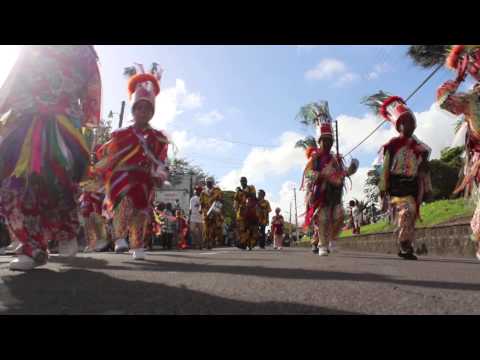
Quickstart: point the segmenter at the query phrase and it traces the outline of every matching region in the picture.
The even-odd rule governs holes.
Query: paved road
[[[129,255],[108,253],[82,254],[71,261],[54,255],[48,265],[27,273],[11,272],[7,266],[10,256],[0,256],[0,314],[26,313],[45,314],[282,314],[480,314],[480,264],[476,260],[447,258],[425,257],[416,262],[403,260],[391,255],[342,252],[323,259],[302,248],[288,248],[280,252],[269,249],[246,252],[231,247],[209,251],[190,251],[150,252],[146,261],[133,261]]]

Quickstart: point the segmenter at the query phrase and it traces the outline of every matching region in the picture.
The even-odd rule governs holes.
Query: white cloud
[[[357,74],[348,70],[347,66],[341,61],[337,59],[330,58],[324,59],[319,62],[315,68],[310,69],[305,72],[305,78],[309,80],[318,80],[331,79],[335,76],[338,76],[338,79],[332,84],[336,87],[341,87],[352,83],[360,79],[360,76]]]
[[[226,190],[233,190],[237,187],[241,176],[246,176],[251,183],[264,181],[267,177],[283,175],[295,168],[301,169],[305,162],[304,152],[300,149],[294,147],[294,143],[305,136],[294,132],[286,131],[279,138],[280,142],[279,146],[271,149],[259,148],[252,148],[250,152],[245,159],[241,168],[231,171],[220,179],[220,186]]]
[[[196,109],[202,107],[204,98],[199,93],[191,93],[187,90],[184,79],[176,79],[176,83],[175,87],[166,88],[162,90],[156,100],[156,110],[153,119],[150,121],[152,126],[158,129],[166,129],[174,122],[175,117],[183,113],[184,111]]]
[[[319,62],[315,68],[306,71],[305,77],[310,80],[320,80],[330,78],[334,75],[341,74],[346,71],[346,65],[342,61],[331,58],[327,58],[329,59],[324,59]]]
[[[283,183],[280,190],[277,194],[272,194],[267,191],[266,197],[269,201],[271,205],[272,211],[270,218],[274,215],[274,211],[278,206],[281,210],[281,213],[286,221],[290,221],[290,203],[292,208],[291,219],[292,223],[295,223],[295,205],[293,191],[294,186],[296,190],[297,210],[299,226],[302,226],[304,221],[305,205],[305,192],[298,189],[299,185],[295,181],[288,180]]]
[[[220,153],[224,153],[230,151],[234,146],[233,144],[228,142],[212,138],[202,138],[191,134],[184,130],[180,131],[172,131],[171,138],[176,147],[179,152],[175,155],[178,157],[183,157],[187,155],[187,152],[202,153],[210,152]]]
[[[440,151],[446,147],[451,145],[455,135],[455,125],[459,117],[453,115],[439,108],[437,104],[435,103],[431,105],[429,110],[415,114],[417,121],[417,128],[415,131],[415,135],[421,140],[427,144],[432,148],[431,159],[440,157]]]
[[[200,124],[206,126],[212,125],[217,123],[224,119],[224,115],[219,112],[220,111],[214,110],[207,113],[197,115],[195,118],[195,121]]]
[[[356,81],[359,80],[360,76],[357,74],[350,72],[343,74],[335,84],[335,86],[340,87],[347,85]]]
[[[369,80],[374,80],[379,78],[380,74],[386,73],[387,72],[392,71],[392,67],[387,63],[385,62],[383,63],[374,65],[373,70],[366,75],[366,78]]]
[[[205,98],[198,93],[192,93],[188,92],[185,83],[183,79],[177,79],[176,83],[176,87],[177,105],[179,111],[190,110],[202,107],[204,99]]]
[[[360,167],[355,174],[351,176],[351,183],[347,178],[346,183],[346,190],[344,193],[343,200],[344,204],[353,199],[357,199],[360,200],[364,199],[364,195],[363,190],[365,182],[367,178],[367,172],[372,169],[366,166],[364,167]]]
[[[176,100],[177,88],[175,87],[170,87],[162,90],[156,99],[155,112],[154,116],[150,122],[153,127],[159,129],[166,129],[174,120],[177,113],[177,104]]]

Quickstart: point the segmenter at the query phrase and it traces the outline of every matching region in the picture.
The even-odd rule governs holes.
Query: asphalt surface
[[[305,248],[286,248],[281,251],[265,250],[244,251],[234,248],[222,248],[213,250],[161,251],[147,252],[147,260],[135,262],[130,255],[109,253],[79,254],[74,260],[53,255],[47,265],[29,272],[13,272],[8,269],[9,256],[0,256],[0,314],[347,314],[480,314],[480,263],[476,259],[423,257],[416,261],[408,261],[390,255],[347,252],[339,252],[326,257],[318,257]]]

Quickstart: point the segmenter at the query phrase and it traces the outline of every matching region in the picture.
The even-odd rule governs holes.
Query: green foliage
[[[461,157],[464,151],[464,147],[462,146],[458,146],[460,147],[452,147],[454,148],[447,147],[441,151],[441,155],[440,160],[455,168],[460,169],[462,166],[463,162],[462,157]]]
[[[209,175],[206,172],[198,166],[192,165],[185,159],[178,158],[168,159],[169,167],[169,181],[173,184],[171,185],[176,185],[180,183],[183,177],[191,175],[198,179],[203,179]]]
[[[363,190],[367,200],[370,203],[376,203],[378,199],[379,194],[379,190],[378,186],[380,182],[380,176],[378,173],[377,169],[373,169],[368,172],[366,181],[365,182],[364,188]]]
[[[460,218],[467,218],[473,215],[474,205],[462,198],[459,199],[451,200],[441,200],[426,204],[421,207],[421,213],[422,221],[417,221],[416,227],[428,227],[441,224],[446,222],[453,221]],[[372,224],[361,227],[361,234],[367,234],[392,231],[395,227],[392,225],[387,223],[385,219],[374,224]],[[348,231],[343,231],[340,237],[345,237],[352,236],[352,230],[346,230]]]
[[[223,191],[223,194],[224,206],[223,206],[225,218],[225,223],[229,225],[230,224],[234,221],[235,217],[235,212],[233,206],[235,192],[233,191]]]
[[[432,186],[432,200],[446,199],[450,198],[455,187],[458,181],[458,169],[440,160],[433,160],[429,162],[431,174]]]

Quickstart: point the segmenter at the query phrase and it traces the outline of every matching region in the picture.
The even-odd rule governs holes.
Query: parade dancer
[[[223,193],[219,187],[214,185],[214,181],[212,177],[207,177],[205,180],[206,186],[200,194],[200,198],[201,212],[203,216],[204,224],[204,247],[211,250],[213,246],[223,244],[223,226],[224,218],[222,213],[223,201]]]
[[[160,92],[161,71],[157,71],[157,67],[154,63],[150,73],[146,73],[141,65],[127,69],[130,76],[128,83],[128,91],[132,106],[133,125],[116,131],[112,133],[112,139],[101,147],[96,153],[99,161],[96,165],[96,172],[102,176],[105,183],[107,212],[112,219],[116,253],[129,250],[126,240],[128,234],[134,259],[140,260],[145,258],[144,247],[144,239],[150,219],[150,207],[154,194],[153,188],[162,186],[168,175],[165,165],[169,141],[163,132],[152,128],[149,123],[155,113],[155,98]]]
[[[272,223],[271,228],[272,226],[273,242],[273,248],[276,250],[281,250],[283,245],[284,227],[284,219],[282,215],[280,215],[281,208],[276,208],[275,210],[275,214],[272,218]]]
[[[102,216],[103,204],[105,196],[103,189],[98,186],[98,182],[95,178],[93,170],[95,162],[95,153],[90,154],[92,160],[88,172],[88,180],[81,183],[80,186],[82,190],[79,200],[80,213],[83,219],[83,226],[87,245],[83,252],[99,251],[106,247],[108,243],[107,237],[107,228],[106,219]]]
[[[266,227],[269,223],[269,215],[272,210],[269,201],[265,199],[265,190],[258,190],[258,203],[259,225],[259,234],[260,238],[259,245],[261,249],[265,249],[266,236],[265,231]]]
[[[18,59],[0,92],[0,146],[0,211],[5,218],[12,237],[20,242],[16,257],[10,264],[11,270],[29,270],[46,263],[48,259],[47,249],[49,241],[58,241],[60,254],[72,256],[78,251],[77,238],[79,223],[76,199],[79,181],[85,176],[89,160],[89,150],[81,129],[83,127],[93,128],[99,126],[101,95],[101,85],[96,53],[92,45],[44,45],[40,46],[23,46]]]
[[[404,259],[413,260],[417,259],[414,253],[415,229],[416,220],[420,218],[420,205],[431,192],[431,182],[428,167],[428,160],[430,153],[430,148],[413,135],[416,125],[416,120],[414,114],[400,97],[390,95],[382,91],[367,98],[363,102],[384,118],[392,123],[400,134],[381,147],[379,157],[381,165],[380,170],[380,195],[384,203],[388,204],[393,214],[397,237],[400,249],[398,255]]]
[[[339,154],[335,155],[330,151],[333,144],[333,135],[332,120],[326,100],[304,106],[300,114],[308,124],[317,125],[318,145],[310,137],[308,142],[304,143],[308,161],[305,168],[301,188],[306,190],[306,202],[305,229],[313,226],[312,251],[320,256],[327,256],[329,252],[329,246],[334,246],[343,226],[344,220],[344,213],[342,198],[345,178],[354,174],[358,167],[358,161],[354,159],[348,169],[344,165],[343,160]]]
[[[258,236],[258,224],[257,209],[256,188],[252,185],[248,185],[248,181],[246,177],[241,177],[240,181],[241,187],[238,188],[234,196],[234,208],[236,212],[236,218],[240,243],[240,248],[245,249],[252,250],[256,243]]]
[[[195,195],[190,199],[189,220],[190,230],[192,237],[192,247],[195,249],[201,249],[203,245],[203,220],[201,214],[201,209],[200,196],[203,190],[202,186],[195,186]]]
[[[456,79],[447,81],[437,89],[437,101],[440,107],[455,115],[464,115],[464,121],[461,127],[466,130],[465,141],[465,151],[466,155],[463,173],[464,177],[462,181],[454,191],[455,194],[462,192],[468,197],[475,195],[473,189],[478,186],[480,179],[480,46],[466,45],[457,45],[452,47],[446,60],[446,65],[451,69],[457,71]],[[480,261],[480,199],[477,199],[477,206],[471,221],[472,239],[477,245],[476,257]],[[476,82],[471,90],[465,93],[457,93],[457,89],[469,73]]]

